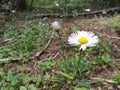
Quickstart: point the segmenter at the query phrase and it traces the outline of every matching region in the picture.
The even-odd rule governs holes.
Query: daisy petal
[[[84,51],[86,50],[86,46],[85,45],[81,45],[80,50],[81,48],[83,52]]]
[[[89,31],[85,31],[81,30],[83,31],[78,31],[74,33],[71,34],[68,38],[68,43],[73,46],[80,45],[81,45],[80,49],[84,50],[82,51],[86,50],[87,47],[91,47],[95,46],[98,42],[99,41],[98,36],[94,35],[94,33]]]

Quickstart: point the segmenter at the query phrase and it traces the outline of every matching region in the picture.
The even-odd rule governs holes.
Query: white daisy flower
[[[58,2],[54,2],[54,4],[58,7],[59,7],[59,3]]]
[[[98,42],[99,41],[98,36],[95,36],[94,33],[93,33],[89,31],[78,31],[72,34],[68,37],[68,43],[73,46],[77,45],[81,45],[80,49],[84,50],[82,51],[86,50],[87,47],[91,47],[96,45]]]
[[[61,28],[61,26],[60,26],[58,21],[54,21],[52,24],[53,29],[57,30]]]
[[[13,13],[15,13],[15,10],[10,11]]]
[[[92,10],[90,9],[85,9],[86,12],[90,12]]]
[[[59,4],[57,3],[54,5],[59,6]]]

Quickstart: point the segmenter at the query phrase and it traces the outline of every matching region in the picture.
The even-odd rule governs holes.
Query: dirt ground
[[[111,55],[114,61],[115,58],[114,53],[115,53],[119,54],[120,52],[120,33],[118,32],[119,30],[114,27],[113,26],[108,24],[109,21],[112,20],[116,19],[116,17],[106,17],[102,18],[93,18],[83,19],[79,18],[73,19],[64,19],[61,23],[62,26],[63,24],[63,30],[61,30],[61,34],[67,41],[67,39],[71,32],[70,30],[73,29],[84,30],[88,31],[92,31],[96,33],[97,35],[98,33],[102,35],[100,38],[102,42],[102,43],[107,44],[112,44],[113,48],[115,48],[116,51],[112,52]],[[89,79],[96,77],[99,77],[107,79],[111,79],[113,76],[115,72],[120,72],[118,68],[117,67],[120,63],[119,59],[118,61],[118,65],[116,65],[116,64],[111,67],[106,65],[102,67],[95,67],[98,68],[99,73],[95,74],[88,74]],[[61,52],[60,51],[59,41],[54,39],[53,40],[53,41],[49,46],[45,53],[39,58],[43,59],[46,58],[47,55],[52,54],[54,56],[57,52]],[[118,85],[106,83],[101,84],[93,85],[91,90],[120,90],[120,86]],[[63,57],[61,56],[63,55],[59,54],[56,59],[56,61],[59,57],[59,59]],[[72,51],[71,50],[69,47],[67,51],[66,49],[66,52]],[[58,20],[57,18],[56,20]]]
[[[116,17],[111,17],[97,18],[86,18],[88,19],[82,18],[80,18],[76,17],[78,18],[64,19],[60,21],[62,27],[63,27],[60,33],[65,39],[66,41],[68,37],[74,29],[92,31],[98,34],[102,35],[100,38],[103,43],[106,44],[112,44],[113,48],[115,48],[116,51],[112,52],[111,54],[113,59],[119,59],[117,66],[116,64],[111,67],[110,67],[106,65],[102,67],[97,67],[96,65],[96,68],[98,68],[98,72],[100,73],[94,74],[88,74],[88,78],[91,79],[95,77],[99,77],[107,79],[111,79],[112,78],[114,73],[117,72],[117,73],[120,72],[120,70],[117,68],[120,63],[120,58],[115,58],[114,53],[120,53],[120,34],[119,30],[112,26],[107,23],[112,19],[116,19]],[[51,55],[54,57],[57,53],[59,54],[55,57],[56,62],[59,58],[59,61],[62,57],[61,50],[59,43],[60,45],[60,40],[58,39],[53,38],[53,39],[44,53],[39,56],[41,57],[37,57],[41,60],[44,60]],[[106,83],[102,83],[102,84],[93,85],[91,90],[120,90],[120,86],[118,85]],[[37,59],[34,59],[30,62],[22,64],[22,66],[26,66],[32,68],[34,71],[34,75],[36,76],[40,73],[38,69],[40,67],[35,63]],[[5,69],[9,68],[14,68],[19,63],[14,62],[14,64],[12,63],[6,68],[5,66]],[[46,21],[43,21],[43,23],[50,23],[55,20],[58,20],[59,22],[59,19],[50,19]],[[65,50],[65,52],[68,52],[72,50],[72,48],[67,47]],[[24,23],[21,21],[17,23],[21,24],[20,25]],[[21,22],[23,23],[20,23]]]

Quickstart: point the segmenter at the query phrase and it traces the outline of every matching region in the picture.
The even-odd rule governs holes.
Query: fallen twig
[[[120,51],[120,50],[116,44],[114,44],[115,39],[114,41],[111,40],[110,44],[114,46],[117,50],[119,53]]]
[[[59,52],[57,52],[52,59],[55,59],[59,54]],[[43,62],[49,59],[47,58],[45,59],[39,60]]]
[[[0,61],[4,61],[2,62],[7,61],[11,60],[11,58],[3,58],[5,59],[0,59]]]
[[[115,59],[116,61],[120,61],[120,59]]]
[[[35,76],[37,76],[38,72],[37,73],[38,69],[37,66],[38,62],[35,61],[34,68]]]
[[[0,46],[0,50],[1,49],[4,47]]]
[[[120,37],[111,36],[109,35],[100,33],[100,34],[109,38],[118,39],[120,39]]]
[[[103,14],[103,12],[106,12],[107,13],[111,11],[111,12],[116,11],[120,11],[120,8],[118,7],[114,7],[116,8],[111,8],[107,9],[99,10],[88,12],[86,12],[78,13],[77,16],[83,16],[90,15],[99,14]],[[76,15],[74,14],[39,14],[41,15],[37,15],[32,18],[48,17],[74,17]]]
[[[48,47],[52,40],[54,36],[54,29],[52,33],[52,34],[49,40],[42,51],[37,52],[33,57],[34,60],[36,57],[38,57],[45,52],[45,51]]]
[[[38,73],[37,70],[38,69],[37,66],[38,62],[35,62],[34,67],[35,71],[35,75],[36,77]],[[57,52],[52,59],[55,59],[59,54],[59,52]],[[46,59],[39,60],[43,62],[50,59],[46,58]]]
[[[112,84],[116,84],[116,82],[115,81],[102,78],[98,78],[96,77],[91,79],[96,80],[101,80],[99,81],[104,82]]]
[[[4,62],[13,61],[18,61],[22,59],[20,58],[2,58],[4,59],[0,59],[0,62]]]
[[[5,38],[4,40],[3,38],[3,43],[5,43],[11,41],[12,41],[13,38],[8,38],[10,39]]]
[[[120,53],[120,50],[117,45],[113,44],[113,45]]]
[[[116,39],[120,39],[119,37],[112,36],[106,35],[104,35],[110,38]]]

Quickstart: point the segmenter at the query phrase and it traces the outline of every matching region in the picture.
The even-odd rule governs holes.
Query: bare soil
[[[83,30],[92,31],[96,33],[97,35],[98,33],[102,34],[102,37],[100,37],[101,41],[105,44],[107,43],[107,44],[112,44],[112,45],[115,50],[113,53],[111,53],[113,60],[115,59],[119,59],[118,62],[118,64],[116,64],[111,67],[108,65],[107,65],[100,67],[96,66],[97,69],[98,67],[98,72],[100,73],[94,73],[88,74],[89,79],[91,79],[95,77],[99,77],[107,79],[111,79],[112,78],[114,73],[117,72],[117,73],[120,72],[119,68],[118,70],[118,66],[120,63],[120,58],[116,58],[114,55],[114,53],[120,53],[120,34],[118,33],[118,29],[117,29],[112,26],[108,25],[108,21],[112,19],[114,19],[114,17],[110,18],[111,17],[100,18],[102,19],[95,17],[97,18],[89,18],[87,19],[83,18],[69,19],[65,19],[61,21],[61,24],[63,27],[60,31],[61,36],[64,37],[64,41],[67,41],[68,36],[70,35],[74,28],[79,30]],[[49,58],[50,56],[54,56],[53,57],[59,52],[59,53],[55,58],[56,62],[57,60],[61,60],[63,57],[62,53],[61,55],[61,50],[63,50],[63,48],[60,47],[60,39],[56,38],[53,38],[52,42],[50,43],[48,47],[43,54],[38,57],[38,59],[34,59],[29,62],[23,64],[23,63],[14,62],[14,63],[9,64],[9,66],[7,67],[5,67],[5,69],[12,68],[10,69],[14,68],[19,65],[26,66],[30,68],[34,71],[32,74],[32,75],[37,76],[39,76],[40,71],[39,70],[39,65],[36,65],[35,61],[43,60]],[[105,83],[101,84],[94,85],[92,86],[92,90],[120,90],[119,86],[117,85]],[[67,53],[72,51],[72,48],[68,46],[64,49],[64,52]],[[53,19],[51,20],[43,21],[43,23],[52,23],[50,22],[54,20]],[[18,22],[18,20],[17,23],[19,23],[20,27],[22,25],[23,21]],[[109,43],[107,41],[105,40],[109,40]],[[59,20],[60,19],[55,19],[55,20]],[[68,43],[66,42],[65,42],[66,44]],[[116,37],[118,38],[113,38]]]

